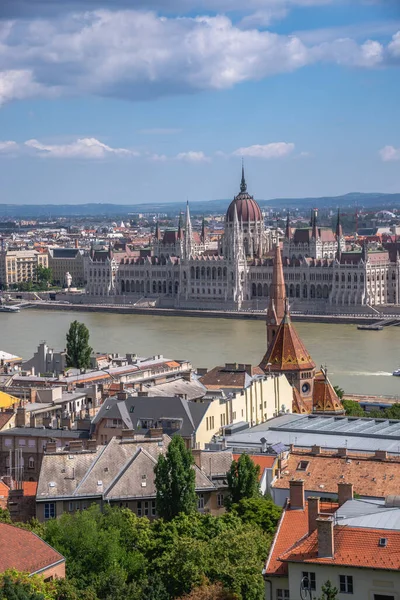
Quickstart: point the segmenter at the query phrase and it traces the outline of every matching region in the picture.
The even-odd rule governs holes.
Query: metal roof
[[[400,453],[400,420],[378,419],[338,416],[308,415],[287,414],[272,419],[262,424],[226,438],[228,445],[237,447],[250,446],[261,446],[261,438],[265,438],[269,446],[279,442],[286,444],[293,444],[299,447],[310,447],[314,445],[334,449],[346,447],[350,450],[374,451],[379,449],[391,452]]]
[[[346,502],[335,512],[335,519],[338,525],[344,525],[354,527],[381,529],[400,530],[400,507],[386,507],[384,501],[355,499]]]

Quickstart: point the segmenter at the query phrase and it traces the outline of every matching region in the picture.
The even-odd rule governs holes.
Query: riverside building
[[[204,223],[201,233],[193,231],[188,205],[184,224],[181,219],[178,228],[165,230],[162,234],[158,226],[149,243],[149,247],[140,251],[139,256],[130,254],[119,255],[110,247],[106,250],[91,249],[84,262],[84,278],[86,282],[86,301],[128,303],[152,302],[163,307],[235,310],[267,308],[274,269],[271,254],[275,244],[274,233],[265,227],[261,208],[248,191],[243,169],[240,191],[230,204],[226,213],[224,234],[217,244],[210,242]],[[288,216],[282,248],[282,264],[285,277],[286,293],[293,307],[304,310],[321,308],[328,304],[332,310],[357,310],[368,305],[375,306],[400,303],[400,261],[397,245],[393,244],[393,251],[371,251],[365,246],[357,251],[347,251],[339,213],[335,232],[318,225],[317,211],[313,210],[310,227],[292,230]]]

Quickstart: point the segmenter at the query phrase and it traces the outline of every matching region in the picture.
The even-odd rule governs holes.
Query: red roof
[[[226,215],[226,220],[230,222],[234,222],[235,206],[236,206],[237,215],[238,221],[248,222],[263,221],[262,212],[257,202],[247,193],[241,193],[233,200],[228,208]]]
[[[298,562],[324,564],[390,570],[400,570],[400,531],[361,528],[344,526],[334,526],[334,557],[328,558],[318,558],[317,531],[315,531],[298,545],[283,555],[281,559],[290,562]],[[379,546],[379,538],[387,538],[387,546]]]
[[[26,496],[36,496],[37,492],[38,482],[34,482],[27,481],[23,482],[22,481],[23,491],[23,495]]]
[[[273,455],[257,455],[249,454],[250,457],[255,465],[260,465],[260,472],[259,477],[261,480],[262,474],[263,476],[264,469],[269,469],[273,467],[279,456]],[[233,454],[232,456],[234,460],[238,460],[241,454]]]
[[[308,505],[306,504],[305,510],[292,509],[288,508],[283,511],[274,540],[265,568],[266,575],[285,575],[287,572],[287,564],[281,561],[281,557],[308,533]],[[337,504],[330,504],[320,503],[320,511],[324,513],[334,512],[337,508]]]
[[[0,523],[0,548],[7,548],[7,552],[0,552],[0,573],[10,569],[14,569],[18,571],[27,572],[31,574],[47,568],[56,563],[65,561],[65,558],[35,534],[31,532],[8,524]]]

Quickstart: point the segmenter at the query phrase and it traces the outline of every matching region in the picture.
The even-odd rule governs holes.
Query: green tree
[[[343,400],[342,403],[345,410],[346,417],[347,416],[351,416],[362,417],[366,416],[364,411],[358,402],[351,400]]]
[[[52,279],[52,272],[51,268],[42,266],[43,265],[38,265],[36,271],[36,279],[38,283],[38,284],[45,288],[51,283]]]
[[[332,583],[328,580],[322,587],[322,595],[319,600],[338,600],[338,589],[332,585]]]
[[[0,596],[1,600],[56,600],[54,583],[50,582],[44,582],[43,578],[37,575],[30,576],[26,573],[20,573],[14,570],[10,570],[0,575]]]
[[[183,438],[178,435],[174,435],[170,443],[166,455],[160,455],[155,469],[156,503],[158,513],[160,517],[169,520],[181,513],[190,514],[196,510],[197,502],[195,487],[195,471],[193,467],[194,461],[192,452],[186,448]]]
[[[227,501],[228,506],[238,503],[245,498],[256,498],[260,496],[259,479],[260,467],[254,463],[248,454],[242,453],[237,461],[233,461],[227,476],[229,491],[229,495]]]
[[[254,497],[252,498],[243,498],[238,503],[231,506],[231,511],[237,514],[243,523],[246,523],[260,527],[265,533],[273,535],[275,531],[282,513],[282,509],[276,505],[272,500],[264,497]]]
[[[340,386],[336,385],[334,386],[333,386],[336,393],[339,399],[343,399],[344,395],[344,391]]]
[[[89,344],[89,329],[83,324],[75,320],[71,324],[66,337],[67,341],[67,351],[66,362],[67,366],[81,369],[88,368],[90,364],[90,358],[92,351],[92,349]]]

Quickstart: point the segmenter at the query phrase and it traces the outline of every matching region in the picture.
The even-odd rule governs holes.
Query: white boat
[[[4,312],[13,313],[20,312],[20,308],[17,306],[0,305],[0,312]]]
[[[400,378],[400,368],[398,369],[393,372],[393,376],[399,376]]]

